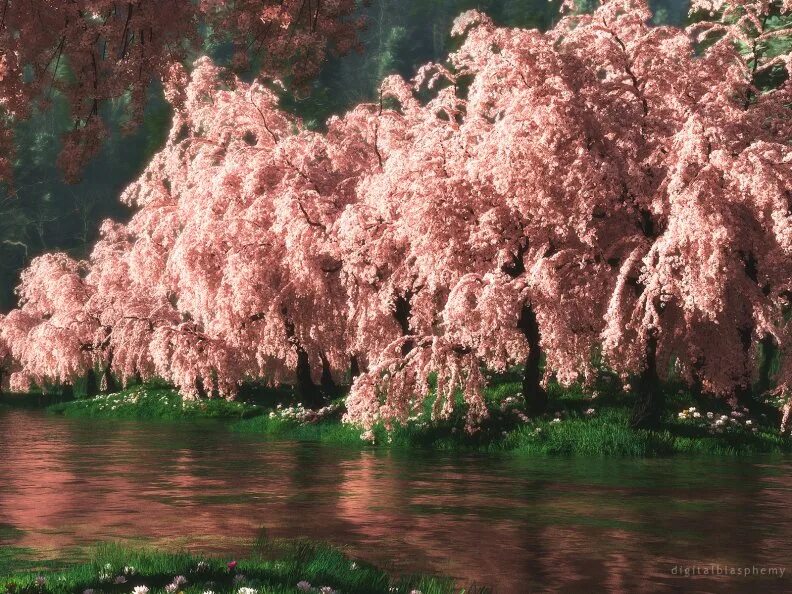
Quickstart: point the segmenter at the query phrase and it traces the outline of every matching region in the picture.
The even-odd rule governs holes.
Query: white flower
[[[706,415],[708,419],[713,419],[714,417],[714,413],[710,412],[707,412]]]
[[[120,575],[116,577],[114,581],[115,584],[123,584],[127,582],[126,576]]]
[[[751,422],[753,421],[749,419],[745,421],[745,424],[748,426],[750,426],[754,423]]]
[[[110,563],[106,563],[104,567],[106,571],[111,571],[112,569],[112,565]]]
[[[410,594],[421,594],[423,593],[419,590],[415,589],[411,591]]]
[[[700,418],[701,416],[702,415],[698,412],[694,412],[693,415],[694,418]]]
[[[135,575],[136,571],[135,567],[131,566],[125,566],[123,572],[126,575]]]
[[[133,589],[133,594],[147,594],[149,593],[149,589],[146,585],[141,585],[134,588]]]
[[[350,569],[352,570],[356,570],[358,567],[357,563],[353,561],[350,565]]]
[[[238,589],[237,594],[257,594],[257,590],[253,588],[247,587],[243,587]]]
[[[165,586],[165,590],[167,594],[175,594],[176,591],[177,593],[178,587],[176,584],[172,583]]]
[[[197,565],[197,571],[202,572],[206,572],[209,568],[209,564],[205,561],[199,561]]]
[[[305,592],[307,592],[311,590],[311,584],[307,581],[299,581],[296,586],[298,590]]]
[[[319,593],[322,594],[339,594],[334,589],[328,586],[324,586],[319,589]]]
[[[596,414],[596,410],[593,408],[588,408],[585,412],[586,415],[588,416],[592,416]]]
[[[202,593],[204,594],[215,594],[214,591],[210,590],[207,590]]]
[[[560,423],[561,421],[561,419],[559,418],[555,418],[550,421],[552,425],[553,424]]]
[[[35,583],[39,588],[43,587],[46,583],[47,579],[43,576],[40,575],[35,578]]]
[[[187,580],[184,576],[180,575],[179,575],[175,577],[174,578],[172,583],[179,587],[184,585],[187,584]]]

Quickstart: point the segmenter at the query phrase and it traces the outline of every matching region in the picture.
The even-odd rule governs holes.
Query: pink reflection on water
[[[107,540],[134,540],[163,547],[184,548],[234,557],[245,554],[263,529],[272,536],[316,538],[343,546],[353,555],[398,572],[433,572],[454,576],[462,584],[490,585],[496,592],[561,591],[651,591],[694,586],[701,591],[738,592],[760,587],[765,591],[785,591],[791,582],[677,578],[669,572],[676,563],[792,564],[792,522],[784,512],[792,498],[792,470],[781,462],[764,466],[744,461],[730,465],[688,461],[584,461],[567,459],[526,461],[471,456],[455,457],[336,449],[303,444],[273,443],[227,432],[221,426],[169,425],[72,421],[29,412],[0,413],[0,523],[25,531],[4,543],[41,550],[41,556],[72,555],[75,548]]]

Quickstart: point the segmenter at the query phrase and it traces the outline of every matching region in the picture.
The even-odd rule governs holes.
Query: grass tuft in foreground
[[[47,408],[50,412],[70,417],[129,419],[158,419],[167,420],[204,418],[235,419],[249,418],[261,414],[262,410],[258,405],[220,399],[184,400],[177,391],[171,388],[152,385],[137,385],[117,393],[102,395],[88,399],[82,399],[56,404]]]
[[[118,545],[106,545],[97,549],[89,562],[43,573],[31,572],[17,573],[0,579],[0,593],[11,594],[71,594],[89,592],[96,594],[177,594],[202,594],[206,592],[217,594],[273,594],[307,592],[318,594],[358,594],[399,593],[444,594],[458,591],[449,579],[429,577],[392,578],[379,569],[366,563],[352,560],[334,548],[303,541],[275,541],[258,544],[253,558],[242,560],[223,559],[131,549]]]

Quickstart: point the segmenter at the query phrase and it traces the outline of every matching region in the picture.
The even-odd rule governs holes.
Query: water
[[[669,588],[713,592],[792,591],[792,518],[788,512],[792,497],[792,469],[788,458],[635,460],[563,459],[514,460],[507,457],[440,455],[426,452],[396,453],[340,449],[322,445],[264,441],[256,437],[231,433],[219,424],[163,424],[69,420],[36,411],[0,411],[0,544],[34,548],[42,558],[71,557],[98,541],[115,540],[242,557],[262,531],[271,536],[316,538],[342,546],[353,556],[370,561],[396,572],[431,572],[454,576],[462,585],[489,585],[497,592],[560,591],[655,591]],[[675,565],[786,567],[785,577],[679,577],[671,573]]]

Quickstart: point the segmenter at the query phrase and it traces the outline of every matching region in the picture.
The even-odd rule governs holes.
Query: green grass
[[[136,386],[120,393],[52,405],[47,410],[70,417],[170,420],[212,418],[229,420],[234,431],[259,435],[274,440],[311,441],[346,447],[371,447],[471,452],[502,452],[526,456],[556,455],[654,457],[680,454],[703,455],[741,455],[792,451],[791,439],[779,435],[776,427],[758,419],[754,420],[755,433],[743,428],[733,428],[720,434],[714,434],[701,424],[678,418],[679,411],[695,405],[703,413],[729,414],[729,409],[722,401],[698,397],[671,384],[667,388],[667,406],[660,429],[651,431],[629,429],[628,422],[634,398],[618,390],[604,379],[594,393],[579,386],[564,388],[556,384],[550,384],[550,406],[547,414],[527,421],[524,404],[519,396],[520,384],[516,376],[497,377],[485,394],[490,417],[473,433],[467,432],[461,402],[451,419],[431,420],[431,403],[427,402],[423,412],[404,425],[374,427],[374,443],[361,439],[362,429],[342,422],[340,410],[317,422],[299,422],[283,412],[295,411],[295,395],[289,390],[259,392],[257,396],[244,395],[238,402],[215,399],[184,402],[175,390],[159,385]],[[283,402],[291,403],[292,408],[281,408]],[[592,416],[585,413],[590,407],[596,411]]]
[[[514,398],[521,388],[517,381],[502,381],[489,388],[486,395],[489,417],[474,434],[466,432],[463,414],[457,414],[446,420],[432,422],[428,408],[409,424],[393,426],[389,432],[382,426],[374,427],[374,444],[361,440],[361,430],[333,418],[313,424],[301,424],[276,413],[234,423],[232,427],[235,431],[258,434],[274,439],[315,441],[342,446],[367,447],[386,447],[392,449],[428,449],[445,451],[498,452],[522,456],[545,456],[549,455],[651,457],[685,454],[698,455],[743,455],[792,451],[790,438],[780,436],[775,426],[755,420],[756,433],[740,427],[720,434],[712,434],[704,426],[677,418],[680,410],[696,405],[703,413],[729,414],[729,408],[722,402],[693,396],[672,386],[668,388],[667,407],[660,430],[632,430],[628,424],[633,401],[630,395],[604,388],[596,398],[579,387],[563,388],[557,385],[550,385],[550,407],[547,415],[526,421],[522,401]],[[592,416],[585,413],[590,407],[596,411]]]
[[[89,561],[56,569],[39,571],[21,570],[0,578],[0,593],[15,594],[78,594],[90,589],[103,594],[129,594],[135,586],[147,586],[153,594],[159,594],[178,576],[183,576],[188,582],[177,589],[185,594],[200,594],[208,590],[216,594],[235,593],[242,587],[253,588],[258,594],[291,593],[299,592],[297,583],[307,581],[318,593],[323,586],[345,594],[408,593],[416,589],[423,594],[444,594],[458,591],[449,579],[426,576],[394,578],[374,566],[348,557],[336,549],[320,544],[296,540],[267,540],[258,543],[251,558],[239,560],[233,571],[228,568],[229,559],[202,557],[184,553],[168,553],[151,550],[132,549],[119,545],[105,545],[93,551]],[[117,576],[124,576],[125,583],[115,584]]]
[[[132,387],[117,393],[102,395],[89,399],[80,399],[49,406],[47,410],[53,413],[76,418],[149,419],[171,420],[208,418],[225,419],[238,419],[254,417],[262,413],[262,409],[257,405],[221,399],[211,399],[196,401],[183,400],[177,391],[171,388],[156,386],[141,385]]]

